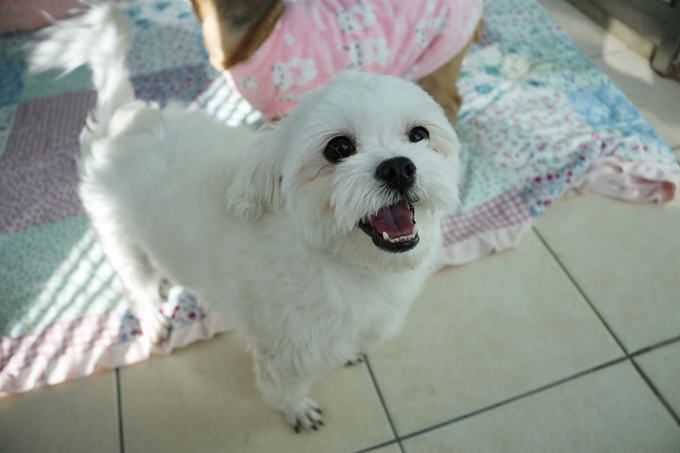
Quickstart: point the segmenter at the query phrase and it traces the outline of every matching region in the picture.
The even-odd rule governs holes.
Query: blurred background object
[[[5,33],[34,30],[48,25],[50,21],[50,17],[56,20],[61,20],[70,17],[75,9],[83,7],[83,3],[78,0],[0,0],[0,34]]]
[[[651,65],[656,72],[663,76],[680,79],[680,1],[676,0],[568,0],[575,6],[600,25],[626,43],[628,47],[645,57],[650,58]]]

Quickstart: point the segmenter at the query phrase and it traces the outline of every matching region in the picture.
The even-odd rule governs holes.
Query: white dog
[[[437,260],[441,245],[440,216],[458,197],[459,140],[440,107],[416,85],[393,77],[353,73],[342,74],[332,85],[305,96],[297,109],[278,124],[260,132],[217,124],[200,112],[189,112],[176,105],[163,109],[135,100],[124,60],[130,39],[121,16],[113,6],[97,5],[81,16],[53,26],[32,52],[33,71],[59,67],[69,70],[86,63],[91,67],[98,96],[97,106],[81,136],[80,195],[106,254],[120,277],[145,334],[160,342],[167,337],[169,322],[159,312],[158,282],[163,275],[186,287],[231,321],[250,344],[254,356],[257,384],[267,402],[284,413],[286,421],[295,429],[316,429],[322,424],[320,407],[307,396],[313,379],[350,361],[400,331],[408,309]]]

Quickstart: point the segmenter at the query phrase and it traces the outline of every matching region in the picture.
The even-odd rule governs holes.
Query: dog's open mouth
[[[360,229],[372,238],[374,244],[381,249],[387,251],[396,253],[409,251],[417,245],[420,239],[414,217],[415,213],[414,207],[406,201],[403,200],[395,204],[383,207],[377,213],[366,220],[360,221],[358,225]]]

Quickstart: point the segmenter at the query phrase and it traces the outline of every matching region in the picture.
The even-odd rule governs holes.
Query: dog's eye
[[[353,142],[348,137],[342,136],[338,136],[329,141],[324,151],[324,156],[329,162],[336,163],[356,153],[356,150]]]
[[[409,133],[408,137],[410,142],[414,143],[419,142],[425,139],[429,139],[429,132],[424,127],[420,126],[415,126]]]

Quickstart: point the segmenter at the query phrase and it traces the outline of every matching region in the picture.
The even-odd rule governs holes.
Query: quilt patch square
[[[93,99],[93,92],[65,93],[58,97],[39,99],[20,105],[17,109],[14,123],[3,154],[0,158],[0,198],[2,205],[0,212],[0,234],[17,232],[32,227],[61,220],[82,214],[83,210],[77,192],[77,171],[76,160],[79,149],[78,138]]]
[[[0,157],[3,153],[8,139],[11,132],[14,121],[17,105],[11,105],[10,106],[0,107]]]
[[[175,100],[187,104],[193,100],[202,92],[209,87],[211,81],[208,76],[206,64],[201,65],[189,66],[187,65],[160,71],[154,73],[134,76],[132,81],[137,97],[144,100],[157,102],[162,105],[171,100]]]
[[[184,66],[196,66],[204,64],[205,58],[198,23],[191,22],[189,27],[172,25],[147,29],[136,30],[128,58],[131,74],[135,76],[154,73],[173,68],[180,68]]]
[[[0,106],[4,106],[13,104],[17,104],[20,102],[23,83],[22,79],[25,65],[23,61],[15,58],[4,60],[5,61],[0,60]]]
[[[22,103],[31,101],[39,98],[54,97],[69,92],[88,91],[93,89],[92,77],[91,72],[87,67],[80,67],[67,74],[55,70],[42,73],[24,76],[23,89],[21,99]]]

